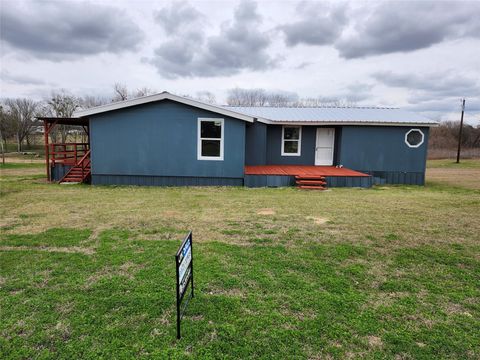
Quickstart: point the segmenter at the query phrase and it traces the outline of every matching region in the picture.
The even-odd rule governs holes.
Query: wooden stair
[[[89,149],[82,158],[73,166],[69,170],[63,177],[58,183],[82,183],[89,182],[91,177],[91,170],[90,153]]]
[[[295,176],[296,182],[297,187],[300,189],[321,190],[326,190],[327,188],[327,184],[324,176]]]

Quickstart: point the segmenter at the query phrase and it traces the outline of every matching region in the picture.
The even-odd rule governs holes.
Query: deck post
[[[50,170],[49,151],[49,128],[47,120],[44,120],[44,124],[45,144],[45,155],[46,163],[47,181],[50,182],[51,180]]]

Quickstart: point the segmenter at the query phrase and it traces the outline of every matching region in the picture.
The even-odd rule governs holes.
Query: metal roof
[[[241,113],[239,113],[222,106],[209,104],[196,100],[168,93],[165,90],[164,92],[128,100],[102,105],[87,109],[74,111],[73,117],[74,116],[79,118],[122,109],[164,100],[170,100],[217,113],[250,122],[254,122],[254,118],[248,115]]]
[[[379,124],[386,125],[414,125],[433,126],[438,124],[437,122],[415,113],[395,108],[365,107],[255,107],[225,106],[226,109],[257,118],[261,122],[277,124],[287,123],[310,124],[352,124],[375,125]]]
[[[334,125],[338,124],[343,125],[353,124],[362,125],[385,125],[400,126],[404,125],[423,126],[436,126],[437,122],[417,114],[407,111],[395,108],[365,107],[257,107],[225,106],[209,104],[196,100],[168,93],[168,91],[134,99],[103,105],[88,109],[76,111],[73,115],[78,118],[86,117],[97,114],[126,108],[157,101],[170,100],[246,121],[251,122],[255,120],[269,124],[286,124],[293,123],[301,125]]]

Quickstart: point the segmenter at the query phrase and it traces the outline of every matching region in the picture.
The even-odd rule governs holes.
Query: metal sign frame
[[[194,297],[193,265],[193,249],[192,232],[190,231],[181,244],[175,256],[176,272],[176,300],[177,322],[177,339],[181,339],[180,324],[181,320],[185,312],[190,299]],[[182,308],[182,303],[188,288],[189,282],[191,286],[191,291]]]

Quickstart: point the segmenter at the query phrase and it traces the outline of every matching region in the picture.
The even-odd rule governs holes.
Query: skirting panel
[[[244,183],[243,178],[227,178],[205,177],[183,177],[161,176],[126,175],[98,175],[92,174],[92,185],[126,185],[149,186],[243,186]]]
[[[295,186],[295,176],[267,175],[245,175],[245,186],[250,187],[278,187]],[[367,177],[358,177],[338,176],[333,177],[326,177],[327,187],[362,187],[366,188],[371,187],[373,183],[373,179],[371,176]]]
[[[370,188],[373,184],[373,178],[370,176],[366,177],[366,176],[361,177],[345,176],[333,176],[331,177],[325,177],[327,183],[327,187],[353,187]]]
[[[69,170],[72,166],[71,165],[55,164],[55,166],[51,167],[51,177],[52,181],[58,181],[62,179],[63,177]]]
[[[405,172],[383,171],[368,171],[360,170],[363,172],[369,174],[373,176],[373,180],[375,185],[388,184],[395,184],[418,185],[425,185],[425,172]]]
[[[269,175],[245,175],[245,186],[250,187],[280,187],[291,186],[295,184],[295,176]]]

